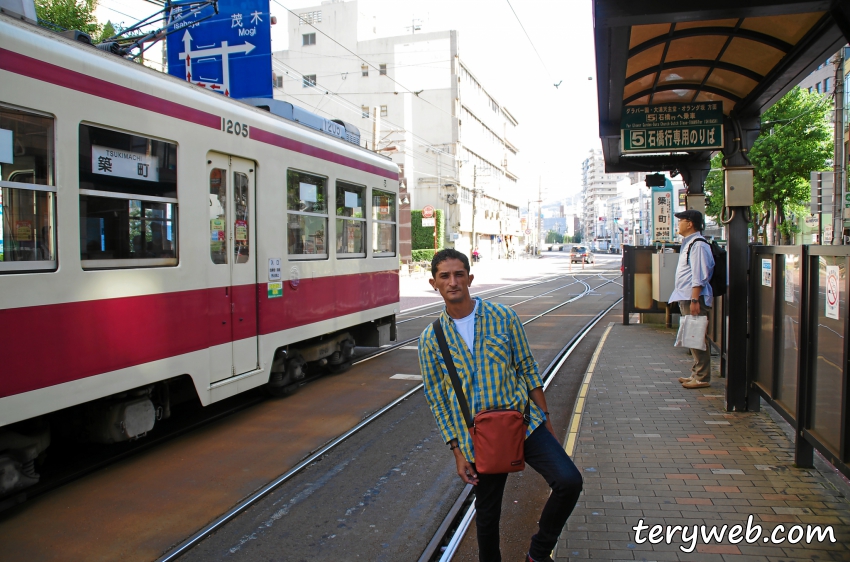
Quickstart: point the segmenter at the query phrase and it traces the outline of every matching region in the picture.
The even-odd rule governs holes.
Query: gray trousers
[[[710,382],[710,364],[711,350],[709,340],[706,333],[705,343],[707,348],[703,351],[691,348],[690,351],[694,360],[691,370],[691,378],[701,382]],[[708,317],[711,308],[706,306],[704,297],[700,296],[700,316]],[[680,311],[682,315],[690,315],[690,301],[679,301]]]

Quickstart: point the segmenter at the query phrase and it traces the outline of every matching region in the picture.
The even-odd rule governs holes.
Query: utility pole
[[[537,227],[538,235],[537,239],[538,241],[538,248],[537,253],[539,254],[540,249],[545,241],[545,237],[543,233],[542,206],[542,178],[543,177],[539,176],[538,201],[538,223]]]
[[[835,98],[834,157],[833,220],[833,245],[844,244],[844,204],[846,193],[846,183],[844,173],[844,87],[843,83],[844,53],[844,46],[832,59],[836,69],[834,90]]]
[[[475,223],[476,225],[477,199],[477,165],[473,165],[473,188],[472,229],[472,235],[470,255],[474,251],[477,246]]]

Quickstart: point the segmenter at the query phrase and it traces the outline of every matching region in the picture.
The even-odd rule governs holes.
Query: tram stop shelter
[[[729,284],[724,306],[728,313],[722,370],[726,375],[726,409],[732,412],[758,408],[759,396],[753,383],[754,358],[748,336],[748,313],[748,213],[752,200],[753,168],[746,156],[759,134],[761,115],[846,43],[850,37],[850,3],[845,0],[715,0],[707,4],[667,0],[594,0],[593,7],[600,134],[607,172],[671,172],[680,174],[687,188],[689,201],[702,195],[713,152],[723,152],[727,207],[722,218],[727,225]],[[657,139],[651,151],[629,152],[630,134],[624,134],[628,116],[640,106],[651,112],[655,107],[682,103],[722,110],[722,147],[702,147],[675,141],[673,135]],[[841,443],[832,447],[829,456],[846,474],[850,450],[848,355],[844,342],[841,415],[835,423],[841,425]],[[795,412],[803,421],[790,420],[797,430],[797,465],[811,467],[812,445],[803,436],[807,423],[802,409]],[[743,198],[728,195],[733,180]],[[797,403],[806,400],[803,383]],[[816,322],[816,314],[806,316]]]

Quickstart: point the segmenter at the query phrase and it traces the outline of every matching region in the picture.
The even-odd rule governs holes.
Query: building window
[[[141,136],[80,124],[79,163],[81,260],[84,269],[97,268],[173,266],[178,265],[177,144]]]
[[[363,77],[368,77],[369,75],[369,69],[367,65],[362,65],[361,68],[361,73]]]
[[[820,82],[815,85],[816,91],[819,95],[821,92],[821,84]]]
[[[386,105],[381,105],[380,108],[380,113],[381,117],[387,117],[388,113],[388,106]]]
[[[287,243],[290,259],[300,257],[318,259],[327,257],[326,238],[328,216],[327,207],[327,178],[289,169],[287,173]]]
[[[361,114],[362,118],[369,118],[370,116],[370,111],[368,106],[361,106]]]
[[[366,240],[365,187],[356,185],[341,181],[336,182],[336,236],[337,240],[336,249],[339,257],[366,257]]]
[[[55,210],[56,190],[53,173],[54,157],[54,125],[51,117],[0,106],[0,145],[7,146],[12,161],[0,163],[0,262],[0,272],[19,272],[31,270],[56,270],[55,225]]]
[[[281,88],[283,88],[283,76],[279,76],[275,75],[273,78],[273,83],[274,87]]]
[[[825,78],[823,82],[823,92],[827,94],[830,90],[831,83],[831,79],[829,78]]]
[[[316,33],[309,33],[305,34],[302,34],[302,46],[308,46],[316,44]]]
[[[305,88],[316,85],[316,75],[304,75],[302,81],[302,87]]]
[[[372,189],[372,249],[374,255],[389,256],[395,255],[396,223],[396,215],[395,194],[374,189]]]
[[[386,75],[387,73],[387,65],[385,64],[380,64],[379,67],[379,75]]]
[[[314,11],[312,12],[303,13],[299,15],[299,25],[304,24],[311,24],[320,23],[322,20],[322,11]]]

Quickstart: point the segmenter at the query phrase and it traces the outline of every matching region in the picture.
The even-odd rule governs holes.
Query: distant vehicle
[[[567,244],[565,244],[561,246],[560,251],[564,252],[568,252],[571,251],[571,246]]]
[[[571,256],[570,254],[571,263],[581,262],[590,264],[594,263],[594,256],[592,252],[586,247],[582,246],[576,246],[571,249]]]
[[[559,251],[561,247],[561,244],[555,243],[553,243],[550,248],[550,251]]]

